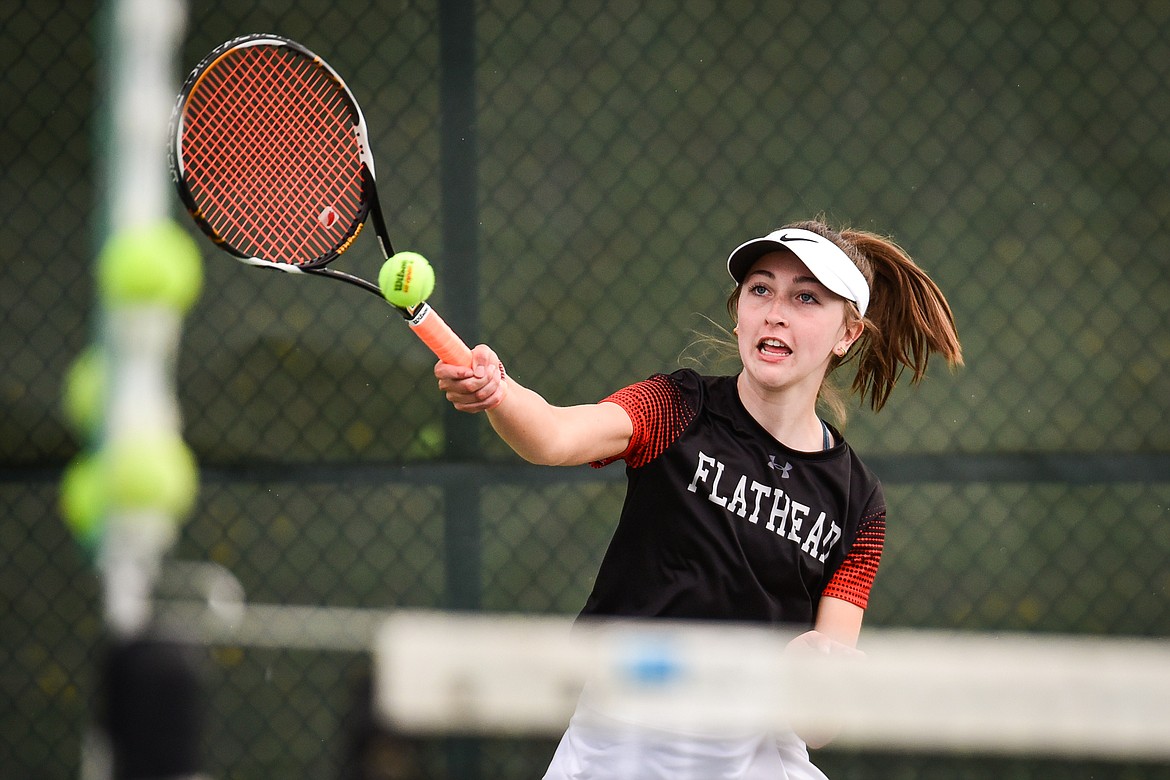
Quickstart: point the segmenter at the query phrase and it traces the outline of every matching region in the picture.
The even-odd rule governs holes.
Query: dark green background
[[[434,4],[343,0],[193,2],[180,62],[185,70],[222,40],[256,30],[283,33],[319,52],[347,77],[369,120],[386,215],[396,246],[428,253],[441,271],[436,306],[469,339],[491,342],[514,375],[558,403],[584,402],[696,356],[695,334],[725,323],[723,258],[740,241],[810,215],[894,235],[950,296],[968,364],[954,376],[938,365],[918,390],[900,386],[881,415],[854,410],[846,434],[886,480],[890,503],[888,547],[867,618],[869,625],[1116,635],[1170,636],[1170,330],[1170,90],[1170,4],[1159,2],[488,2],[461,21]],[[574,614],[583,600],[621,504],[621,469],[564,471],[521,467],[479,419],[451,415],[433,385],[430,357],[384,304],[343,286],[240,269],[204,242],[207,290],[187,321],[177,370],[186,434],[204,469],[199,509],[185,527],[175,555],[227,566],[255,602],[371,607],[444,606]],[[0,777],[75,777],[102,630],[95,575],[56,514],[56,480],[82,445],[59,411],[61,379],[93,335],[92,259],[98,242],[106,38],[100,10],[87,2],[9,0],[0,11],[0,580]],[[346,751],[342,722],[364,659],[338,654],[219,647],[208,653],[213,683],[209,771],[221,778],[336,777]],[[1167,767],[1023,759],[899,756],[828,750],[818,760],[833,778],[1170,778]],[[508,741],[481,745],[482,777],[538,777],[551,745]],[[339,264],[371,275],[378,266],[373,242],[363,238]]]

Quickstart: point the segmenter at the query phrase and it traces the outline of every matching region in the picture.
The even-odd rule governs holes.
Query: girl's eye
[[[768,290],[767,287],[761,284],[753,284],[749,289],[752,294],[758,295],[762,295],[767,294]]]
[[[797,295],[797,299],[802,303],[813,303],[818,302],[816,298],[812,293],[806,292],[802,292]]]

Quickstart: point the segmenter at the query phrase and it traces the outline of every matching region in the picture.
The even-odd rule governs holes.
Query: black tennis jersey
[[[621,516],[581,615],[737,620],[812,627],[820,597],[828,594],[865,608],[883,548],[886,504],[880,483],[834,429],[837,444],[824,452],[807,453],[789,449],[770,435],[742,406],[733,376],[713,377],[683,370],[638,382],[606,398],[627,410],[635,430],[626,452],[594,466],[625,460],[628,488]]]

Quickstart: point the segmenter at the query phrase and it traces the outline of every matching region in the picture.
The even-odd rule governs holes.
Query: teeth
[[[777,339],[767,338],[762,340],[761,340],[759,348],[762,350],[791,352],[790,348],[785,344]]]

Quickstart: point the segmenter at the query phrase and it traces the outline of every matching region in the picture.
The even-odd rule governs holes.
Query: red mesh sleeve
[[[862,518],[857,536],[850,550],[824,590],[821,596],[829,596],[849,602],[863,609],[867,607],[869,594],[877,572],[884,544],[885,530],[885,509]]]
[[[665,375],[658,375],[615,392],[602,401],[616,404],[625,410],[633,425],[633,431],[628,448],[619,455],[591,464],[598,468],[614,461],[624,459],[630,467],[636,468],[645,465],[666,450],[694,420],[695,413],[687,402],[677,384]]]

